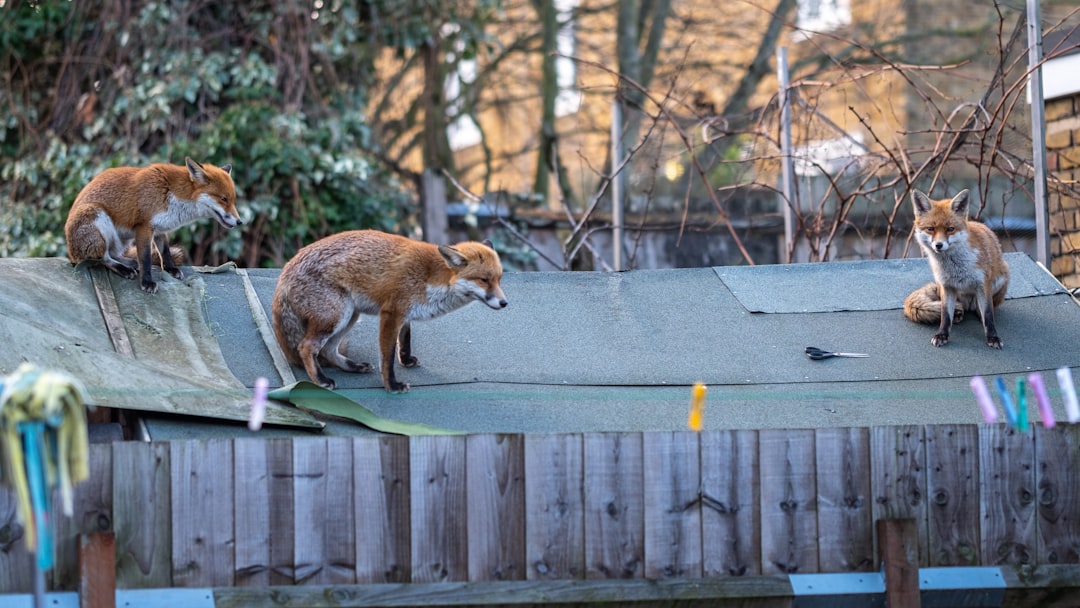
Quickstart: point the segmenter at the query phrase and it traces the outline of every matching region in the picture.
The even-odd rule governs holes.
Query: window
[[[576,88],[576,65],[570,58],[576,51],[575,25],[573,19],[573,12],[580,0],[554,0],[554,4],[557,14],[557,21],[561,24],[557,36],[556,48],[559,55],[555,59],[556,79],[559,90],[555,103],[556,116],[563,116],[574,113],[580,108],[581,94]]]
[[[798,0],[797,27],[811,32],[818,31],[827,31],[851,24],[850,0]]]

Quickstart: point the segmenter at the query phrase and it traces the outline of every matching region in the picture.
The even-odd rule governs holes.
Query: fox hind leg
[[[359,311],[353,310],[350,312],[346,310],[341,319],[348,319],[344,324],[339,322],[333,333],[326,341],[321,351],[321,355],[328,363],[348,372],[355,373],[369,373],[375,370],[371,363],[354,361],[345,355],[345,347],[348,333],[355,324],[360,315]]]

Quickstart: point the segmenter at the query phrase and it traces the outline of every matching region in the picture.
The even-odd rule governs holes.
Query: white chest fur
[[[168,205],[165,211],[159,212],[152,217],[151,224],[156,233],[165,233],[173,231],[189,223],[202,218],[211,217],[215,215],[213,208],[214,204],[209,194],[202,194],[194,201],[183,200],[170,193],[167,200]]]

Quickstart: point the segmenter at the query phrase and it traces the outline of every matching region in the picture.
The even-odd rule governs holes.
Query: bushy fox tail
[[[170,257],[172,257],[174,264],[178,266],[184,262],[185,258],[185,251],[181,246],[170,246]],[[161,256],[156,246],[152,248],[153,254],[153,264],[159,267],[163,267]],[[126,250],[124,255],[130,258],[137,258],[137,252],[133,244]]]
[[[936,283],[931,282],[917,289],[907,296],[904,302],[904,315],[913,322],[926,324],[939,324],[941,317],[942,305],[939,288]]]

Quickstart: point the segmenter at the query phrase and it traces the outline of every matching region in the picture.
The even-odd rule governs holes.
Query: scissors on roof
[[[811,346],[805,348],[805,353],[811,360],[822,360],[837,357],[864,358],[870,355],[863,353],[856,353],[834,352],[827,351]]]

